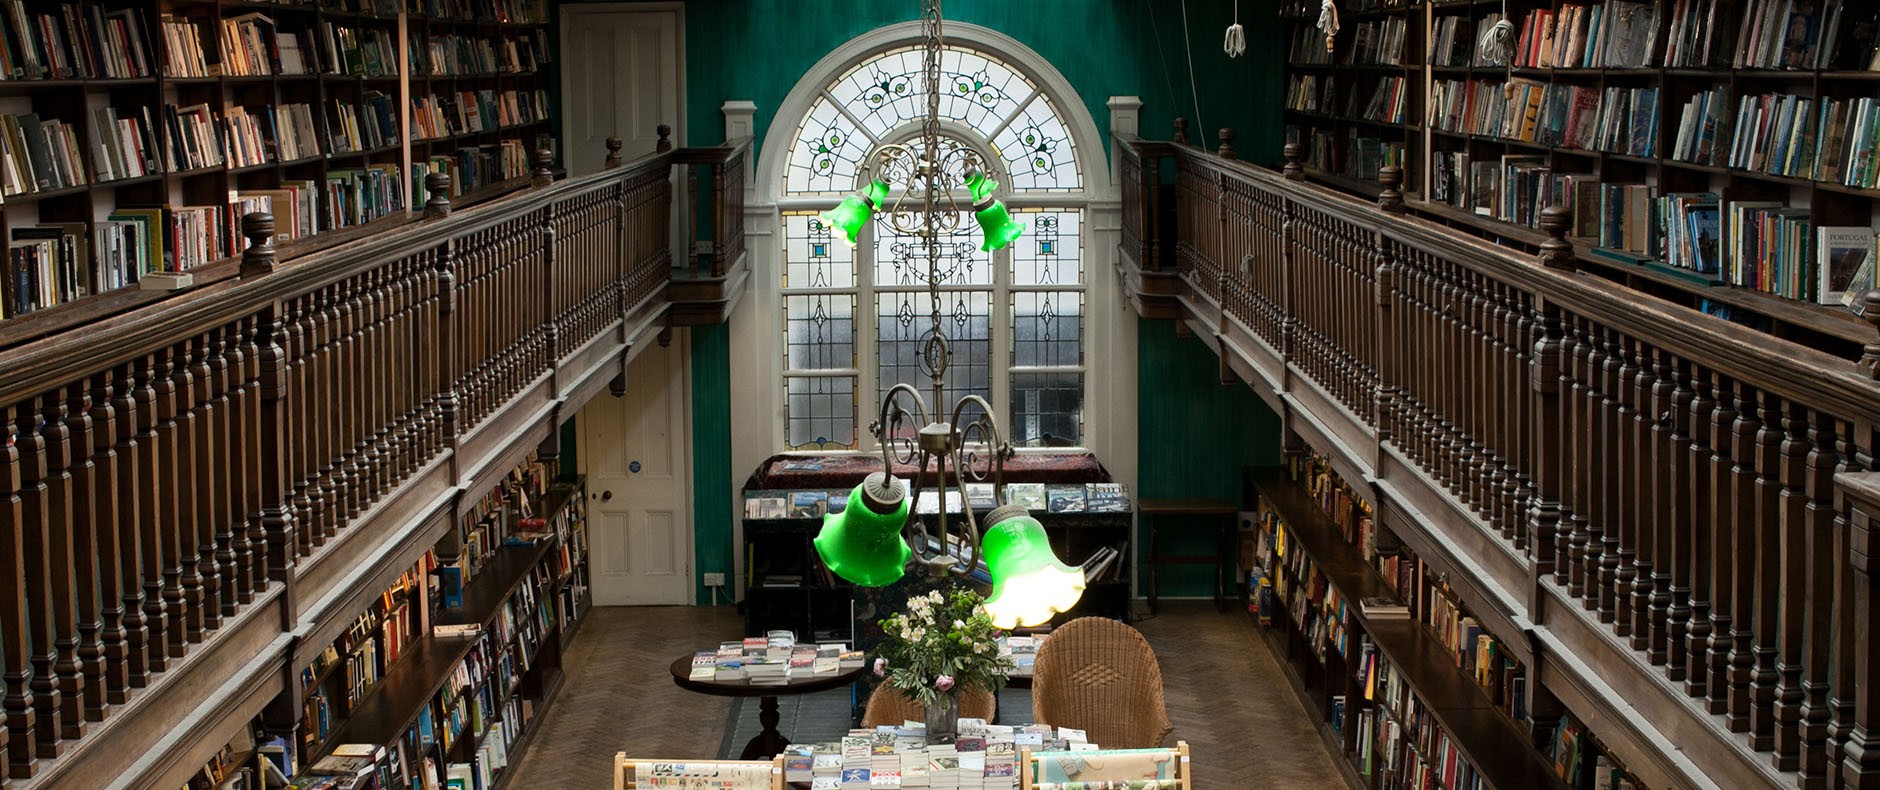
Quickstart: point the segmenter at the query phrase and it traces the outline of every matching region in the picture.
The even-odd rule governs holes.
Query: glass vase
[[[928,745],[954,743],[958,734],[959,702],[957,692],[950,691],[937,695],[933,702],[925,706],[925,737]]]

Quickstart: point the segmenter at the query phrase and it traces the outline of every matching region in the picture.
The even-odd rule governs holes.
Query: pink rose
[[[885,676],[885,670],[887,663],[885,658],[877,657],[874,662],[873,673],[878,677]]]
[[[951,690],[955,684],[955,679],[948,675],[941,675],[937,677],[935,685],[937,690],[941,692],[946,692]]]

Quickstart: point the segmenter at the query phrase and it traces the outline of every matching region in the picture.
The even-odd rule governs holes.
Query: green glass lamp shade
[[[902,536],[902,529],[907,522],[909,503],[903,482],[875,472],[850,492],[848,503],[840,512],[826,515],[823,526],[813,543],[824,564],[839,577],[860,586],[877,587],[891,584],[902,577],[912,552]]]
[[[980,226],[984,237],[981,251],[993,251],[1006,247],[1022,234],[1022,226],[1011,219],[1010,214],[1002,202],[991,198],[991,194],[997,189],[999,183],[986,177],[983,172],[975,170],[968,173],[965,182],[972,199],[975,218]]]
[[[856,244],[859,234],[886,199],[889,187],[885,181],[876,178],[865,190],[846,196],[839,205],[821,214],[820,218],[834,228],[851,247]]]
[[[981,544],[993,586],[993,594],[985,601],[985,608],[994,626],[1003,629],[1044,624],[1055,614],[1070,609],[1081,597],[1086,585],[1083,569],[1064,565],[1052,550],[1042,525],[1023,507],[1008,505],[996,509],[987,516],[987,525]]]

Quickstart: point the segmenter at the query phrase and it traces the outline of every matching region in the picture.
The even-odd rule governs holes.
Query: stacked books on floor
[[[694,654],[689,675],[695,681],[724,682],[745,681],[752,685],[787,685],[791,680],[833,675],[862,668],[864,660],[863,652],[849,649],[846,643],[798,643],[794,634],[786,630],[772,630],[765,636],[722,642],[715,651],[700,651]]]
[[[838,742],[788,745],[783,753],[785,782],[806,783],[815,790],[857,790],[861,788],[929,788],[933,790],[1009,790],[1018,786],[1018,752],[1021,747],[1037,751],[1096,751],[1082,730],[1036,725],[1018,727],[989,724],[982,719],[959,718],[959,737],[951,744],[928,745],[925,741],[925,724],[918,722],[851,731]]]

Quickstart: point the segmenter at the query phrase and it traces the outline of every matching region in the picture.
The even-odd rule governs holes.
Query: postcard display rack
[[[241,252],[240,217],[256,210],[275,215],[277,243],[307,239],[400,216],[424,202],[423,179],[429,172],[449,172],[459,205],[523,184],[548,127],[549,19],[546,0],[307,0],[255,3],[232,0],[170,0],[124,3],[52,1],[12,5],[0,19],[0,227],[10,249],[0,281],[0,329],[27,315],[129,288],[181,288],[186,275]],[[326,236],[328,243],[358,234]]]
[[[812,543],[832,505],[839,512],[847,503],[848,490],[746,490],[744,494],[745,614],[747,635],[761,635],[772,629],[792,630],[816,641],[853,641],[852,586],[826,569]],[[1087,589],[1077,605],[1053,620],[1058,623],[1090,614],[1128,621],[1130,612],[1129,551],[1132,503],[1122,485],[1111,483],[1040,484],[1007,483],[1006,501],[1025,505],[1044,528],[1057,555],[1067,563],[1083,563],[1087,576]],[[945,507],[958,518],[963,504],[969,504],[980,524],[995,505],[991,484],[969,484],[970,503],[961,503],[957,491],[944,498]],[[926,491],[915,508],[920,518],[935,519],[943,501],[936,492]],[[983,586],[990,583],[982,562],[971,576]]]
[[[551,480],[552,471],[530,459],[468,508],[460,521],[301,673],[301,720],[292,739],[275,739],[270,755],[283,775],[317,788],[328,777],[372,775],[383,790],[434,787],[492,790],[507,785],[509,770],[534,732],[535,721],[563,684],[562,656],[593,602],[589,588],[584,480]]]
[[[1880,211],[1880,49],[1880,7],[1858,0],[1360,0],[1340,4],[1342,25],[1328,53],[1315,0],[1286,0],[1288,51],[1285,133],[1301,146],[1307,177],[1374,198],[1382,165],[1400,165],[1409,211],[1532,252],[1546,237],[1537,227],[1542,208],[1565,205],[1575,212],[1568,233],[1583,268],[1660,297],[1843,355],[1857,355],[1872,332],[1855,315],[1859,295],[1874,286],[1875,229]],[[1484,45],[1484,36],[1505,15],[1512,28],[1504,46]]]
[[[1251,470],[1247,478],[1253,517],[1243,534],[1250,591],[1249,612],[1315,716],[1320,731],[1360,786],[1377,789],[1573,788],[1577,790],[1638,790],[1639,784],[1547,690],[1530,681],[1522,646],[1510,643],[1473,615],[1464,599],[1372,516],[1372,509],[1320,457],[1290,454],[1286,466]]]

